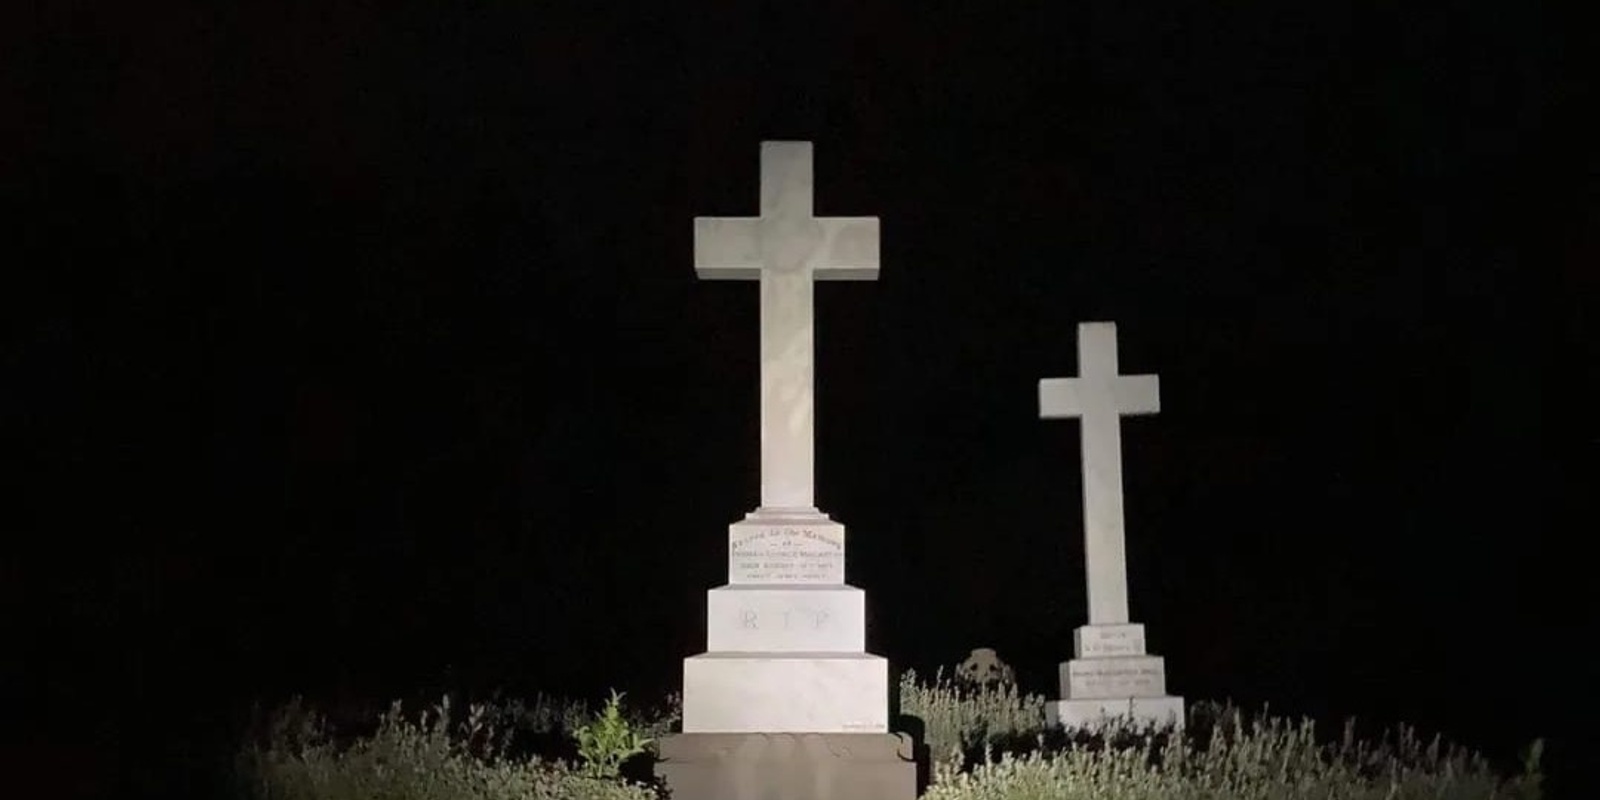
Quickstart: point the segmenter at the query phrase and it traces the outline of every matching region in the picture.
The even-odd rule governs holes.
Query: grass
[[[907,671],[900,685],[901,713],[917,719],[934,764],[926,800],[1152,800],[1161,799],[1362,800],[1481,799],[1536,800],[1542,796],[1538,742],[1529,748],[1520,774],[1502,777],[1477,755],[1401,726],[1373,742],[1357,739],[1352,725],[1330,738],[1304,719],[1298,722],[1205,702],[1193,706],[1184,733],[1128,729],[1070,732],[1044,728],[1044,697],[1020,693],[1015,686],[973,687],[958,684],[942,670],[926,681]],[[293,702],[265,718],[240,749],[236,760],[237,790],[248,800],[546,800],[657,800],[664,792],[650,777],[653,749],[627,760],[619,776],[609,777],[577,758],[573,733],[601,719],[616,727],[618,714],[643,739],[656,740],[675,729],[680,717],[675,696],[651,708],[593,708],[581,702],[539,695],[529,701],[501,700],[459,708],[446,701],[407,714],[398,702],[360,733],[340,735],[313,710]]]

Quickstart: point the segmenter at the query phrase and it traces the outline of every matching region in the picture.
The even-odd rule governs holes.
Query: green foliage
[[[906,670],[899,681],[901,713],[919,718],[924,727],[923,737],[937,768],[945,770],[960,769],[966,752],[997,741],[1033,736],[1043,730],[1045,724],[1044,699],[1041,695],[1020,693],[1015,685],[973,686],[958,683],[940,668],[929,685],[919,682],[914,670]]]
[[[498,726],[526,733],[568,736],[574,730],[586,722],[590,715],[587,704],[580,700],[556,697],[539,693],[529,700],[518,698],[500,700],[497,692],[494,699],[488,706],[492,721]]]
[[[1295,723],[1264,716],[1246,722],[1237,710],[1221,709],[1209,732],[1175,736],[1144,736],[1138,745],[1075,742],[1060,750],[1043,748],[1021,755],[987,753],[984,761],[966,772],[943,775],[924,796],[924,800],[1279,800],[1416,800],[1446,798],[1450,800],[1538,800],[1537,742],[1525,762],[1526,774],[1502,781],[1477,755],[1444,745],[1436,738],[1424,744],[1410,728],[1401,728],[1377,743],[1357,742],[1349,725],[1339,742],[1319,744],[1310,721]]]
[[[497,691],[488,704],[489,719],[498,727],[521,733],[557,736],[572,740],[575,732],[590,723],[594,715],[588,703],[578,699],[562,698],[540,693],[529,700],[518,698],[502,699]],[[647,750],[653,750],[655,741],[676,731],[681,720],[681,694],[671,692],[659,703],[650,707],[630,706],[624,710],[624,718],[630,727],[645,737]]]
[[[1014,686],[976,687],[957,684],[941,668],[927,684],[908,671],[900,683],[901,712],[921,719],[935,772],[924,800],[1488,800],[1540,800],[1543,741],[1535,741],[1523,754],[1522,774],[1506,779],[1495,774],[1481,757],[1401,727],[1374,742],[1358,740],[1350,724],[1339,737],[1319,737],[1310,721],[1292,722],[1262,714],[1249,718],[1232,707],[1196,702],[1182,734],[1131,729],[1099,733],[1046,730],[1042,696],[1020,694]],[[656,788],[619,779],[622,764],[674,729],[681,717],[681,701],[675,694],[655,709],[625,709],[616,691],[596,714],[580,703],[539,696],[532,701],[469,706],[467,718],[453,723],[448,699],[411,720],[394,703],[371,735],[334,741],[319,714],[292,702],[240,751],[237,763],[243,798],[265,800],[659,800]],[[507,756],[514,733],[557,734],[576,745],[584,764]]]
[[[345,747],[333,746],[321,718],[296,702],[274,716],[261,740],[248,743],[239,754],[237,770],[244,796],[256,800],[654,800],[656,796],[651,788],[593,776],[556,762],[505,757],[506,736],[490,723],[491,711],[483,706],[472,706],[466,719],[452,728],[447,700],[414,722],[405,718],[397,702],[381,719],[376,732]]]
[[[626,712],[625,716],[632,728],[643,737],[645,750],[653,756],[659,754],[658,746],[660,739],[681,731],[682,710],[681,693],[671,692],[661,702],[649,708],[639,708]]]
[[[621,764],[632,756],[643,753],[652,740],[635,731],[621,711],[622,695],[614,690],[605,706],[597,716],[574,730],[573,735],[577,742],[580,756],[584,759],[586,773],[603,778],[615,778],[619,776]]]

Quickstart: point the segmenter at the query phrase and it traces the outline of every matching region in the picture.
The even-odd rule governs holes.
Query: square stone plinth
[[[917,793],[913,740],[903,734],[733,734],[684,733],[661,738],[656,772],[675,798],[686,800],[913,800]]]
[[[708,591],[708,651],[799,653],[805,652],[858,653],[865,652],[865,594],[861,589],[840,585],[729,585]]]
[[[1157,697],[1165,695],[1164,661],[1161,656],[1129,656],[1073,659],[1060,665],[1061,696],[1065,699],[1086,699],[1140,697]]]
[[[865,653],[734,653],[710,652],[684,660],[683,729],[684,733],[887,733],[889,696],[888,664],[885,658]]]
[[[802,514],[757,510],[729,527],[729,584],[807,584],[840,585],[845,583],[845,527],[820,513]]]
[[[1074,631],[1074,656],[1079,659],[1119,656],[1142,655],[1146,653],[1145,633],[1143,624],[1130,623],[1126,624],[1081,626]]]
[[[1181,730],[1184,723],[1184,699],[1177,696],[1155,697],[1079,699],[1046,702],[1046,720],[1048,726],[1081,729],[1098,729],[1104,727],[1131,724],[1135,727],[1172,725],[1176,730]]]

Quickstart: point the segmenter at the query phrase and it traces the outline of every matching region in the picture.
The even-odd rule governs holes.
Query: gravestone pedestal
[[[1184,698],[1166,694],[1164,658],[1146,654],[1143,624],[1083,625],[1074,634],[1074,658],[1060,665],[1060,700],[1046,703],[1047,725],[1073,728],[1101,726],[1112,722],[1136,726],[1170,726],[1180,731],[1184,721]]]
[[[763,142],[761,149],[761,189],[759,218],[695,218],[695,264],[701,279],[758,280],[760,306],[761,506],[729,527],[728,583],[708,591],[708,651],[684,659],[682,733],[662,738],[656,772],[678,800],[910,800],[916,796],[917,767],[911,740],[889,733],[890,682],[887,659],[865,652],[865,593],[845,583],[845,528],[814,507],[814,446],[813,281],[818,280],[873,280],[878,272],[878,225],[871,217],[814,217],[811,145],[804,142]]]
[[[729,584],[708,591],[708,652],[684,659],[683,726],[684,733],[884,733],[888,732],[889,672],[886,659],[865,652],[865,592],[844,583],[844,526],[813,510],[755,511],[729,528]]]
[[[917,771],[912,741],[903,734],[889,734],[889,672],[887,659],[865,652],[865,592],[844,583],[844,527],[815,510],[757,511],[730,526],[729,583],[708,591],[708,652],[684,659],[682,733],[663,737],[656,771],[676,797],[698,800],[878,800],[916,797]]]
[[[1120,416],[1158,413],[1160,407],[1157,375],[1122,375],[1119,370],[1115,323],[1084,323],[1079,325],[1079,377],[1043,379],[1038,387],[1041,418],[1081,418],[1081,453],[1088,625],[1078,628],[1074,636],[1074,659],[1060,665],[1061,700],[1046,704],[1047,721],[1051,726],[1096,727],[1113,722],[1181,728],[1184,720],[1183,699],[1166,694],[1163,658],[1146,654],[1144,626],[1129,623],[1129,612],[1122,481]]]
[[[689,800],[876,800],[916,797],[917,787],[912,740],[904,734],[828,734],[762,733],[732,734],[706,733],[673,735],[662,739],[656,772],[671,787],[674,797]]]

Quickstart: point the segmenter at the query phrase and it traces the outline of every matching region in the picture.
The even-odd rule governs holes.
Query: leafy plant
[[[653,740],[636,732],[620,710],[623,694],[612,690],[610,698],[598,715],[575,730],[573,735],[577,742],[580,756],[584,759],[586,772],[597,777],[606,778],[619,778],[621,764],[629,758],[643,752]]]
[[[908,672],[900,687],[902,711],[921,719],[935,774],[923,800],[1450,800],[1539,800],[1544,742],[1536,740],[1522,753],[1522,775],[1501,776],[1477,755],[1404,727],[1374,740],[1357,736],[1353,723],[1324,735],[1308,719],[1297,722],[1266,714],[1245,715],[1232,706],[1195,702],[1182,733],[1157,735],[1136,731],[1112,734],[1045,728],[1042,696],[1018,693],[1014,687],[985,689],[953,684],[940,670],[927,682]],[[652,736],[666,736],[681,717],[681,699],[670,695],[663,707],[622,709],[623,695],[615,691],[597,714],[583,704],[540,695],[531,704],[468,705],[466,719],[453,723],[449,697],[414,718],[395,703],[371,733],[330,738],[322,714],[293,701],[253,736],[239,754],[240,796],[249,800],[660,800],[662,786],[620,780],[625,761],[653,746]],[[564,748],[574,740],[584,763],[573,767],[569,757],[511,756],[507,749],[515,733],[550,736]]]
[[[673,692],[653,707],[646,709],[635,709],[628,717],[630,723],[641,735],[651,737],[645,740],[648,751],[656,752],[660,738],[673,734],[679,729],[682,717],[682,700],[681,693]]]
[[[504,736],[493,727],[491,708],[480,706],[470,707],[468,717],[457,725],[450,724],[450,705],[447,699],[414,721],[403,714],[397,701],[380,720],[376,731],[343,747],[331,741],[319,716],[295,702],[275,715],[257,740],[248,742],[238,756],[239,797],[250,800],[656,800],[657,794],[649,787],[605,779],[541,758],[513,759],[504,756]]]
[[[923,739],[930,751],[936,770],[959,770],[967,752],[1001,740],[1033,737],[1044,729],[1046,720],[1044,709],[1045,700],[1041,695],[1021,693],[1014,684],[971,686],[959,683],[942,666],[935,673],[930,683],[925,681],[909,668],[902,675],[899,688],[902,713],[918,718],[924,726]]]
[[[986,753],[982,762],[960,772],[944,771],[922,800],[1169,800],[1176,797],[1203,800],[1536,800],[1540,797],[1538,765],[1540,743],[1535,742],[1524,758],[1524,774],[1506,779],[1494,773],[1480,756],[1437,739],[1425,740],[1404,725],[1378,742],[1356,740],[1347,724],[1343,739],[1329,743],[1318,736],[1310,720],[1295,722],[1263,714],[1248,719],[1234,708],[1207,708],[1207,715],[1217,717],[1207,732],[1192,728],[1185,735],[1168,737],[1143,736],[1131,741],[1072,740],[1063,748],[1045,746],[1023,753]]]

